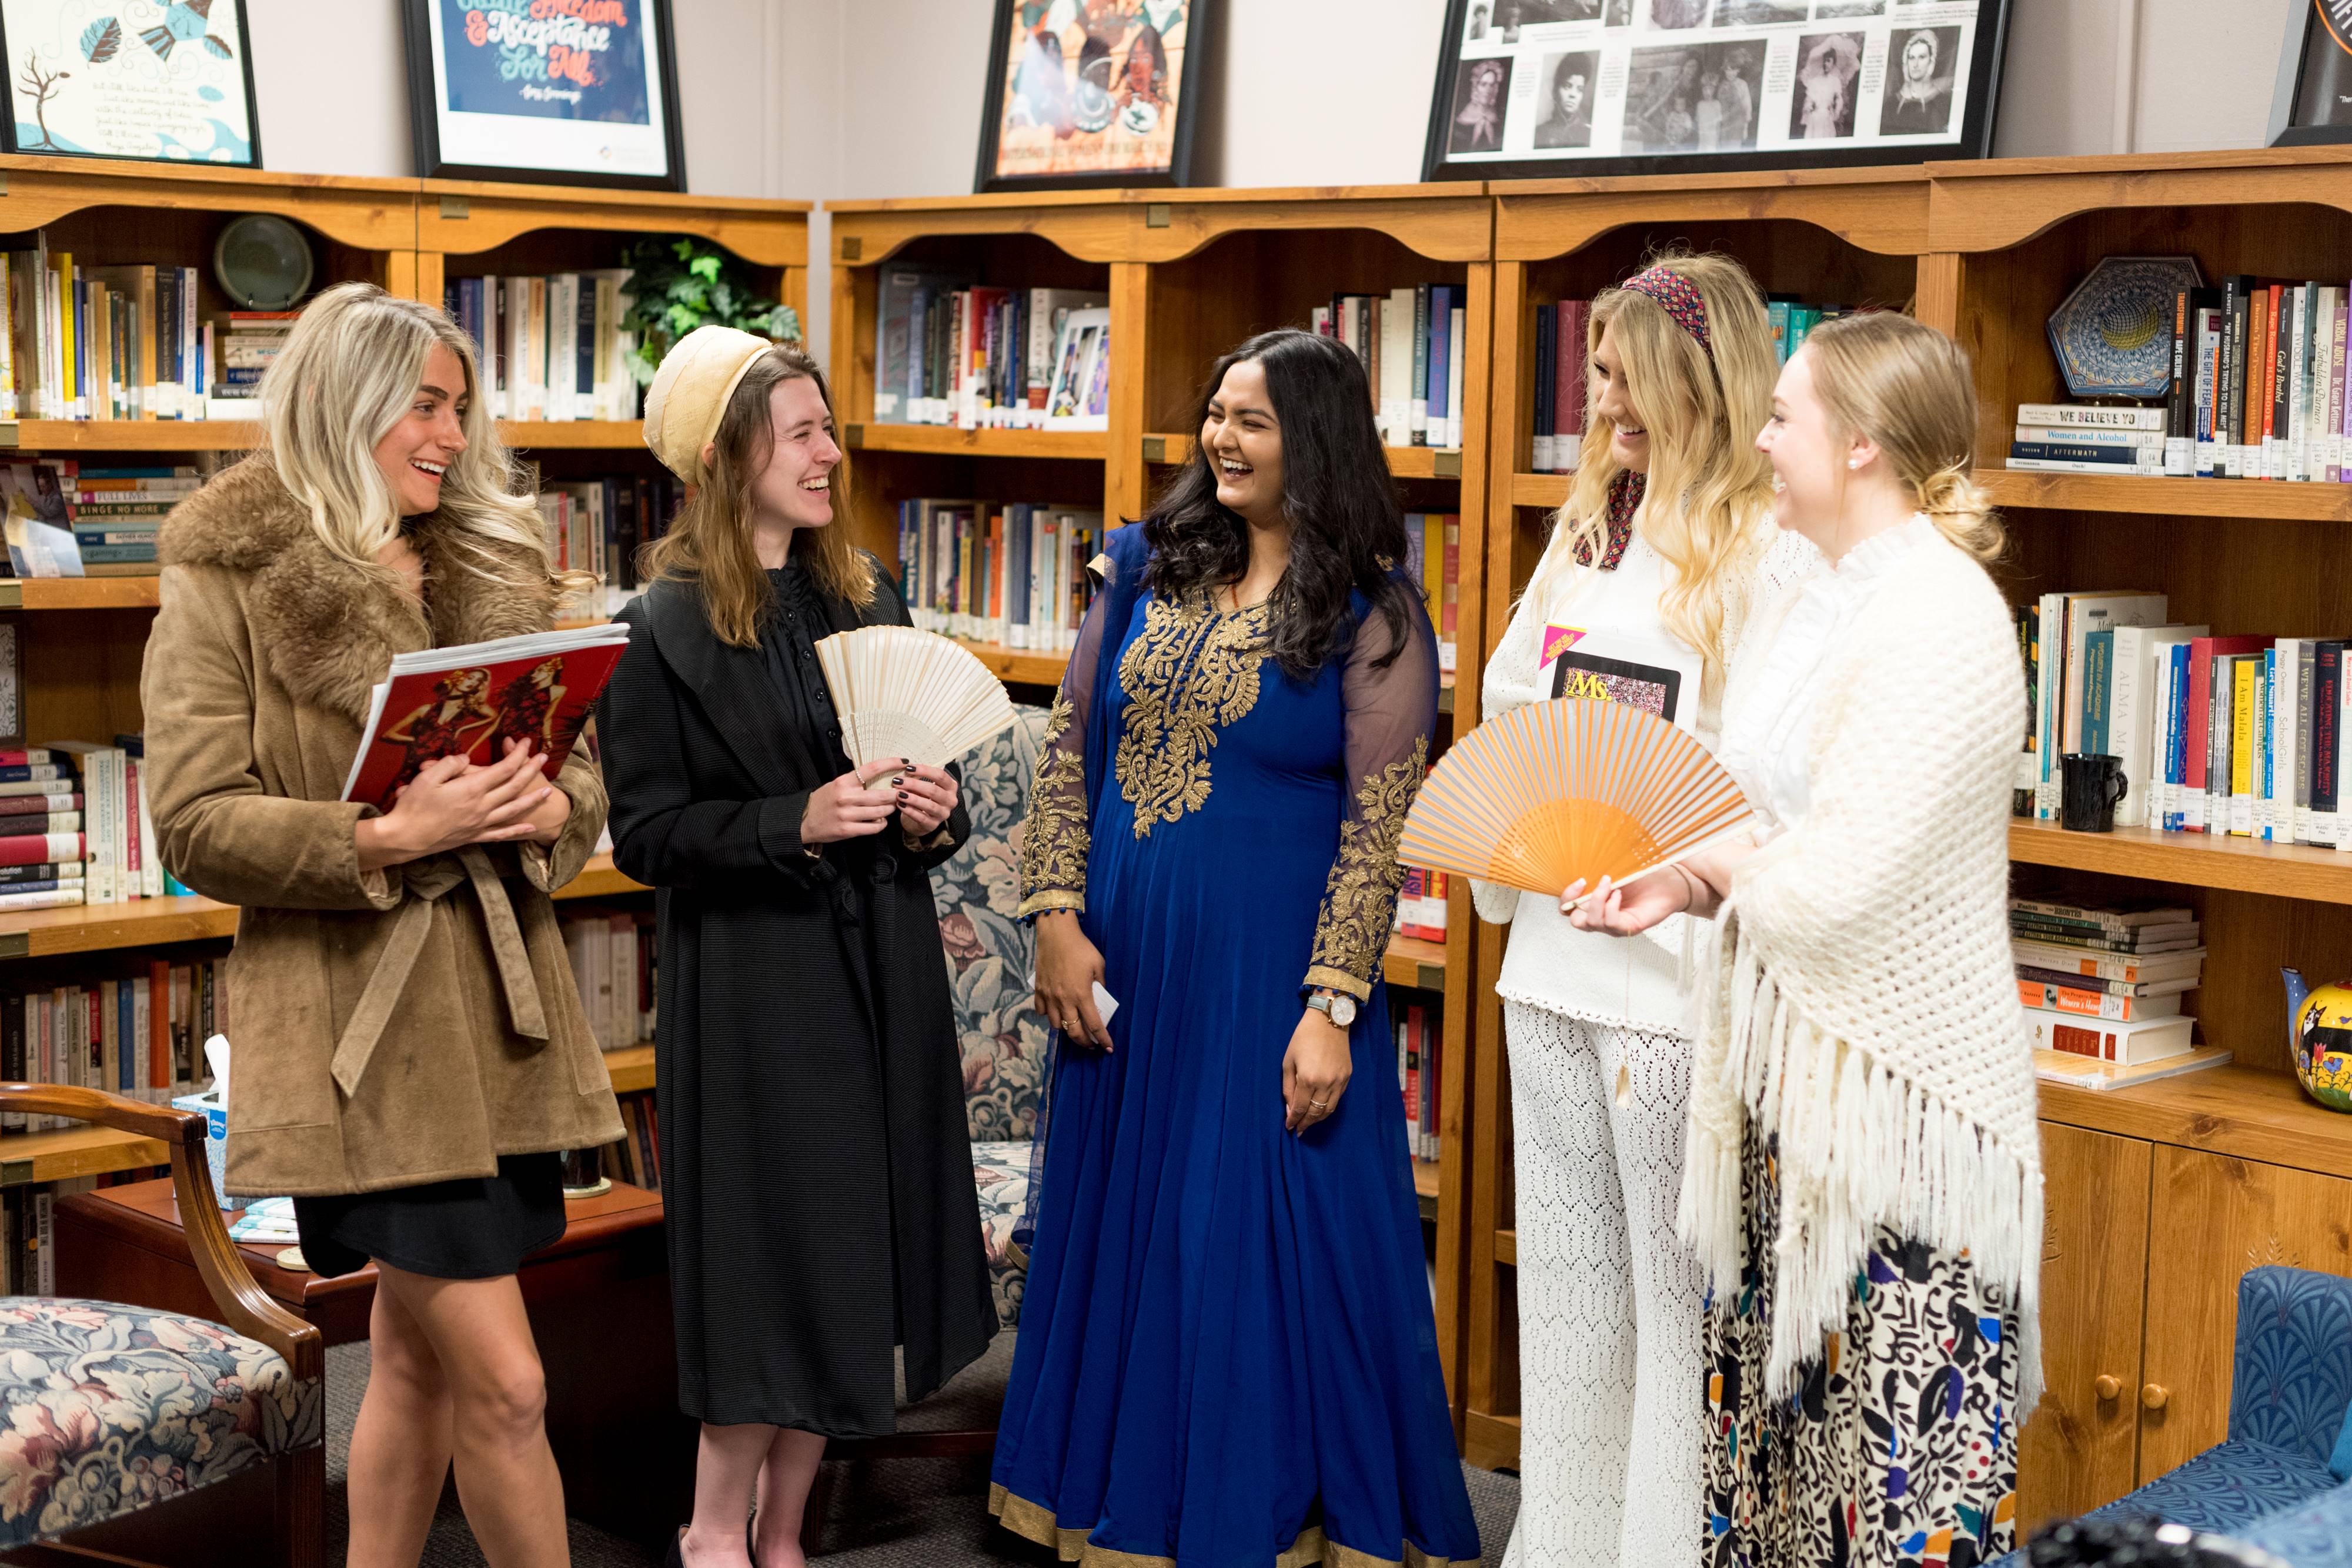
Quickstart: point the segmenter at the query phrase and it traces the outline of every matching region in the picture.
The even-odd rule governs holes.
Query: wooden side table
[[[548,1380],[547,1429],[564,1480],[567,1511],[625,1538],[660,1547],[690,1515],[697,1427],[677,1409],[675,1349],[661,1201],[657,1195],[616,1181],[606,1193],[567,1201],[568,1228],[560,1241],[525,1259],[519,1278]],[[68,1197],[55,1207],[58,1292],[211,1317],[214,1308],[189,1255],[170,1181],[154,1179]],[[321,1329],[330,1346],[366,1339],[377,1275],[373,1266],[331,1280],[278,1265],[279,1244],[240,1248],[256,1279],[270,1295]]]

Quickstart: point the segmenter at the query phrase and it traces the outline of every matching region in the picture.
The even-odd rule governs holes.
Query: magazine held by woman
[[[526,741],[543,756],[549,776],[560,769],[629,638],[625,623],[600,624],[394,654],[387,679],[374,685],[366,729],[341,799],[369,802],[388,812],[399,790],[428,763],[462,753],[476,764],[488,764],[505,754],[508,740]]]

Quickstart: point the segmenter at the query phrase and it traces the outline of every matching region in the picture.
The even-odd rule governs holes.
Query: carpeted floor
[[[901,1460],[866,1466],[863,1474],[842,1474],[835,1486],[827,1524],[824,1568],[931,1568],[935,1565],[998,1563],[1031,1568],[1053,1563],[1051,1556],[994,1529],[985,1511],[988,1461],[981,1458],[957,1460]],[[348,1532],[344,1484],[349,1440],[368,1373],[368,1348],[363,1342],[328,1352],[328,1519],[330,1563],[341,1568]],[[1014,1336],[1001,1334],[989,1354],[907,1419],[908,1427],[986,1426],[1002,1394]],[[1519,1499],[1517,1479],[1464,1467],[1487,1563],[1499,1563]],[[574,1568],[658,1568],[659,1560],[635,1546],[574,1520],[569,1537]],[[424,1568],[478,1568],[484,1562],[455,1502],[446,1500],[423,1558]]]

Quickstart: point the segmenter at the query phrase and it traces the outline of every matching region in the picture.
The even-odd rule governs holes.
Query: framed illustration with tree
[[[0,56],[5,56],[5,126],[0,126],[0,145],[16,153],[261,166],[245,0],[0,0]]]

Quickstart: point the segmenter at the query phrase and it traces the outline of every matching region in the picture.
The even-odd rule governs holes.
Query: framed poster
[[[412,123],[417,172],[423,177],[551,183],[681,192],[686,188],[669,0],[403,0],[407,44]]]
[[[1425,146],[1424,180],[1615,175],[1905,163],[1988,155],[2010,0],[1451,0]]]
[[[2269,146],[2312,145],[2352,141],[2352,0],[2300,0],[2299,14],[2292,13],[2284,35],[2270,121]]]
[[[993,0],[997,5],[974,189],[979,192],[1187,184],[1201,83],[1187,63],[1205,61],[1219,0]]]
[[[17,153],[210,163],[251,168],[261,162],[244,0],[0,0],[0,51],[5,57],[4,150]]]

